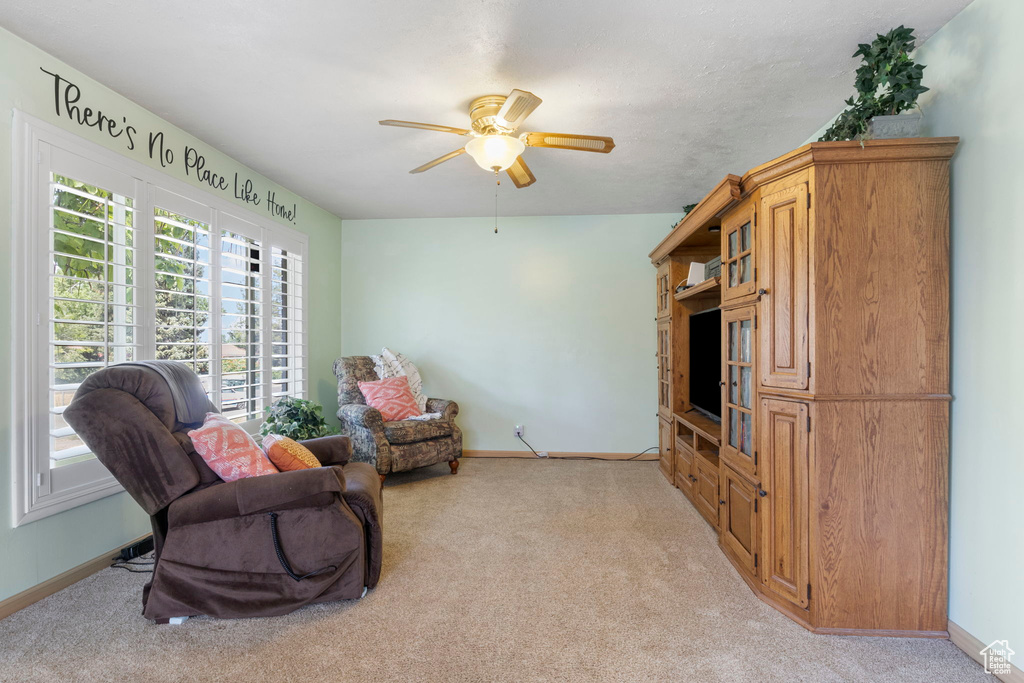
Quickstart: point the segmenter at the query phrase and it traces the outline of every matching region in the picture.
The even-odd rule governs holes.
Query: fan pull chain
[[[495,190],[495,222],[494,233],[497,234],[498,232],[498,189],[500,185],[500,180],[497,168],[495,168],[496,189]]]

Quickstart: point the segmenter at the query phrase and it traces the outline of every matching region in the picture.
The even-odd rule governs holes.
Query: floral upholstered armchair
[[[340,357],[333,366],[338,382],[339,408],[337,415],[342,424],[342,433],[350,437],[353,445],[353,460],[367,462],[374,465],[382,480],[391,472],[405,471],[448,461],[452,474],[456,474],[462,451],[462,433],[454,421],[459,409],[456,402],[429,397],[426,402],[426,413],[439,414],[436,418],[386,422],[378,410],[367,405],[357,382],[378,381],[373,358],[367,356]]]

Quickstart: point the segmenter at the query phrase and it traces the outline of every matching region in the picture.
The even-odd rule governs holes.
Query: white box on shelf
[[[695,262],[691,262],[689,266],[689,271],[686,283],[688,287],[699,284],[705,280],[704,276],[705,270],[705,264]]]

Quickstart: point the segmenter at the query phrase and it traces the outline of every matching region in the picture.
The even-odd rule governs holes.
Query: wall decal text
[[[56,116],[71,121],[79,126],[97,131],[113,139],[121,139],[127,151],[145,154],[150,159],[158,162],[161,168],[178,169],[186,178],[193,179],[215,191],[230,194],[233,198],[254,206],[263,205],[272,217],[297,223],[297,202],[285,203],[278,202],[276,191],[270,187],[261,194],[252,178],[240,178],[236,171],[230,176],[209,164],[204,153],[192,145],[184,144],[179,147],[171,144],[163,131],[151,131],[143,138],[136,127],[130,124],[126,116],[117,116],[89,106],[84,102],[81,88],[70,80],[44,68],[39,69],[53,80],[53,100]],[[145,149],[136,140],[147,140]],[[174,153],[177,149],[181,150],[180,156]]]

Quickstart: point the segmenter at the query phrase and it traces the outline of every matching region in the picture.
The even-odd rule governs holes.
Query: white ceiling
[[[970,0],[699,0],[445,0],[388,2],[312,0],[183,0],[157,3],[128,0],[6,0],[0,4],[0,24],[261,173],[344,218],[487,216],[494,208],[494,179],[465,155],[419,175],[407,171],[464,144],[465,139],[450,134],[377,126],[378,119],[392,118],[468,127],[467,104],[476,96],[522,88],[545,100],[521,129],[613,136],[618,146],[608,155],[549,149],[528,149],[524,155],[539,182],[519,190],[502,173],[501,215],[545,215],[674,212],[699,199],[726,173],[739,173],[799,145],[840,109],[852,90],[855,46],[900,23],[914,27],[923,40],[954,16]]]

